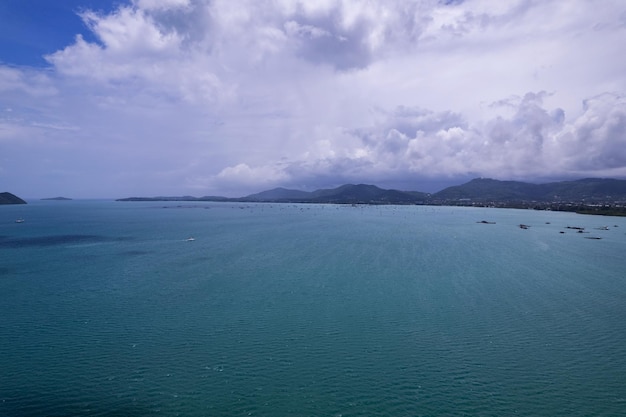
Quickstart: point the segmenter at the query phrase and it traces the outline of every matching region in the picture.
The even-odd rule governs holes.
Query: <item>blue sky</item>
[[[538,182],[587,177],[626,177],[626,61],[622,56],[626,37],[626,3],[620,0],[533,1],[343,0],[129,0],[125,1],[69,0],[5,0],[0,3],[0,190],[31,198],[61,195],[77,198],[164,195],[243,195],[279,186],[309,190],[349,183],[369,183],[389,188],[430,191],[477,176]]]
[[[39,67],[45,67],[49,66],[44,56],[55,52],[73,42],[76,34],[81,34],[92,42],[97,40],[78,14],[85,9],[99,10],[106,13],[112,11],[119,2],[114,2],[95,0],[67,0],[57,1],[35,0],[3,0],[0,4],[0,62],[9,65],[23,65]]]

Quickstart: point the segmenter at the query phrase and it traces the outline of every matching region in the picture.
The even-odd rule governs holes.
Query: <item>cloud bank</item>
[[[68,194],[78,197],[179,194],[238,196],[278,185],[310,189],[362,181],[398,188],[427,189],[427,183],[477,176],[533,181],[599,176],[626,177],[626,65],[621,48],[626,35],[626,6],[620,1],[438,1],[432,0],[398,1],[180,0],[138,0],[120,5],[109,15],[85,9],[79,13],[94,43],[77,33],[74,42],[47,56],[48,68],[29,68],[0,65],[0,178],[5,187],[32,196]]]

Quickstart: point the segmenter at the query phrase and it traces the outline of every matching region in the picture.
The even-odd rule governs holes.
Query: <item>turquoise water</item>
[[[0,416],[505,416],[614,416],[626,413],[626,219],[524,210],[403,206],[361,206],[200,203],[130,203],[106,201],[35,201],[26,206],[0,206]],[[566,226],[586,227],[580,234]],[[519,229],[520,222],[532,226],[527,230]]]

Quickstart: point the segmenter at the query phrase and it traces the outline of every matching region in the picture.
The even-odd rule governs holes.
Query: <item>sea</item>
[[[461,207],[290,204],[210,202],[126,202],[99,200],[43,201],[16,206],[0,206],[0,417],[59,416],[547,416],[626,416],[626,218],[546,211]]]

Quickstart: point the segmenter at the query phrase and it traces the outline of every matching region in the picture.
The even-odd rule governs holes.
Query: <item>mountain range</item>
[[[204,201],[249,202],[304,203],[364,204],[414,204],[437,205],[485,205],[499,207],[531,208],[564,210],[600,214],[600,210],[606,213],[626,214],[626,180],[593,178],[537,184],[517,181],[504,181],[486,178],[476,178],[462,185],[452,186],[435,193],[427,193],[416,191],[404,191],[380,188],[374,185],[360,184],[347,184],[331,189],[320,189],[310,192],[292,189],[276,188],[238,198],[230,198],[218,196],[195,197],[191,196],[173,197],[133,197],[120,199],[116,201]],[[27,204],[24,200],[8,192],[1,192],[0,197],[0,205],[9,204]]]
[[[360,184],[348,184],[330,189],[321,189],[311,192],[282,188],[277,188],[238,198],[230,198],[214,196],[199,197],[154,197],[150,198],[138,197],[125,198],[117,201],[214,201],[259,202],[324,203],[351,204],[468,204],[511,203],[555,203],[560,202],[588,204],[626,202],[626,180],[590,178],[586,179],[538,184],[514,181],[505,181],[483,178],[478,178],[461,185],[446,188],[436,193],[427,193],[415,191],[402,191],[390,189],[382,189],[374,185]]]
[[[278,188],[247,196],[242,199],[246,201],[299,202],[332,203],[348,203],[409,204],[421,202],[425,202],[428,198],[428,194],[420,192],[411,192],[383,189],[373,185],[360,184],[356,185],[351,184],[347,184],[336,188],[330,189],[320,189],[312,192],[308,192]]]

